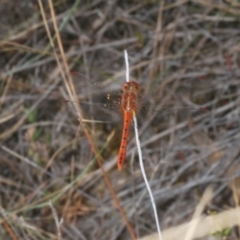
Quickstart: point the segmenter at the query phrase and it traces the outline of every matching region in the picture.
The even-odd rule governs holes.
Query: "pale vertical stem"
[[[159,239],[160,240],[164,239],[162,237],[159,220],[158,221],[158,216],[156,206],[152,192],[146,176],[146,175],[143,163],[141,147],[139,137],[138,130],[137,121],[135,113],[133,115],[134,127],[135,131],[136,143],[138,151],[139,161],[142,174],[148,191],[151,201],[154,213],[154,215],[157,227]]]
[[[134,111],[133,112],[133,117],[135,133],[137,149],[138,149],[138,153],[140,165],[141,171],[147,188],[151,201],[153,209],[158,232],[159,240],[163,240],[160,227],[160,223],[159,223],[157,211],[156,206],[152,192],[149,184],[147,179],[143,163],[142,155],[141,146],[139,138],[137,122],[136,115]],[[129,68],[128,55],[126,50],[124,50],[125,59],[126,67],[126,82],[129,82]]]
[[[56,210],[55,209],[53,206],[51,201],[50,200],[49,205],[52,211],[56,226],[57,230],[57,232],[58,240],[62,240],[62,236],[60,228],[62,223],[63,223],[63,219],[62,219],[59,221]]]
[[[199,203],[194,212],[192,220],[191,220],[186,234],[184,240],[190,240],[194,238],[194,233],[196,230],[200,221],[200,218],[203,211],[208,202],[211,200],[213,193],[212,187],[208,187],[205,191]]]
[[[126,50],[124,50],[125,61],[126,67],[126,82],[129,82],[129,75],[130,77],[129,71],[129,67],[128,54]]]

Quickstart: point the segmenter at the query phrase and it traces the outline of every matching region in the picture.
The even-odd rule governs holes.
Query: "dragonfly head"
[[[135,92],[133,93],[138,94],[140,91],[140,87],[138,83],[136,81],[132,80],[131,81],[124,83],[122,89],[124,93],[129,92]]]

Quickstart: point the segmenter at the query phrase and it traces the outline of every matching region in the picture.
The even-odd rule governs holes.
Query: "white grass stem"
[[[159,240],[163,240],[162,236],[159,222],[158,217],[156,206],[152,192],[149,184],[147,179],[143,163],[142,155],[141,146],[139,138],[137,122],[136,115],[134,111],[133,113],[133,117],[135,133],[137,149],[138,149],[138,153],[140,165],[141,171],[147,188],[151,201],[153,209],[158,232]],[[130,76],[129,72],[129,68],[128,55],[126,50],[124,50],[125,61],[126,65],[126,82],[129,82],[129,76]]]
[[[129,67],[128,54],[126,50],[124,50],[125,63],[126,67],[126,82],[129,82],[129,75],[130,77],[129,71]]]
[[[138,131],[137,121],[135,113],[134,113],[133,117],[134,125],[135,135],[137,148],[138,150],[139,161],[142,174],[148,191],[151,201],[154,213],[155,220],[156,222],[158,232],[159,240],[161,240],[163,239],[162,236],[159,222],[158,217],[156,206],[152,192],[146,176],[146,175],[143,163],[142,153],[141,148]]]

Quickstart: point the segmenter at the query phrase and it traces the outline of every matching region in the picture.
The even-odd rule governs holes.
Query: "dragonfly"
[[[84,99],[79,101],[81,107],[83,111],[89,113],[89,115],[95,115],[97,119],[101,120],[114,121],[116,110],[121,113],[122,117],[123,126],[122,127],[122,135],[119,150],[117,163],[118,169],[120,172],[123,168],[126,157],[130,125],[131,125],[134,115],[136,115],[140,108],[138,106],[142,104],[140,98],[142,98],[140,84],[132,78],[131,78],[129,82],[125,82],[123,83],[121,91],[107,88],[106,89],[98,83],[93,81],[88,80],[76,72],[72,72],[72,75],[76,84],[77,85],[84,82],[84,87],[80,86],[76,86],[77,90],[81,89],[83,93],[90,92],[91,97],[90,96],[86,103]],[[100,96],[104,96],[104,102],[101,98],[92,100],[91,98],[98,98]],[[80,99],[82,98],[80,95]]]
[[[121,104],[121,108],[123,115],[123,121],[124,123],[122,133],[121,143],[118,156],[118,170],[122,170],[123,165],[125,161],[126,156],[127,142],[129,132],[130,124],[133,118],[133,115],[136,115],[137,105],[137,101],[140,90],[140,86],[139,85],[136,81],[132,80],[131,81],[124,83],[122,88],[123,94],[122,92]]]

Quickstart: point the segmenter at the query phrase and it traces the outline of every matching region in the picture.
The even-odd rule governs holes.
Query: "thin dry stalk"
[[[54,26],[58,44],[58,48],[60,49],[61,57],[63,61],[63,65],[65,69],[66,73],[66,75],[61,71],[64,81],[66,87],[68,91],[69,95],[72,100],[77,99],[77,95],[73,84],[70,76],[70,72],[65,55],[62,44],[58,29],[54,10],[53,5],[51,0],[49,0],[49,4]],[[107,175],[102,165],[102,160],[99,155],[98,151],[94,145],[92,138],[87,129],[87,128],[84,127],[83,129],[91,147],[94,153],[97,158],[98,163],[102,171],[105,180],[115,201],[118,208],[125,222],[130,234],[132,239],[136,239],[135,233],[134,232],[127,218],[127,217],[122,208],[119,200],[116,195]],[[79,114],[80,120],[82,115],[80,107],[76,104],[77,108],[76,107],[77,113]],[[55,54],[58,65],[61,68],[60,62]],[[52,39],[50,33],[49,34],[49,39],[51,39]],[[42,11],[43,15],[45,15],[43,9]],[[53,44],[53,41],[51,40],[51,44]],[[48,28],[46,23],[46,29]],[[40,5],[41,1],[39,0]]]
[[[197,207],[196,208],[191,221],[189,224],[188,231],[186,233],[184,240],[192,240],[194,236],[194,232],[195,232],[199,222],[199,220],[204,209],[208,202],[211,200],[212,196],[212,188],[208,187],[205,191]]]
[[[63,219],[60,220],[62,221],[59,221],[56,210],[53,206],[51,201],[50,200],[49,205],[52,211],[53,216],[55,221],[57,232],[57,234],[58,240],[62,240],[62,236],[60,228],[61,228],[61,224],[63,223]]]

